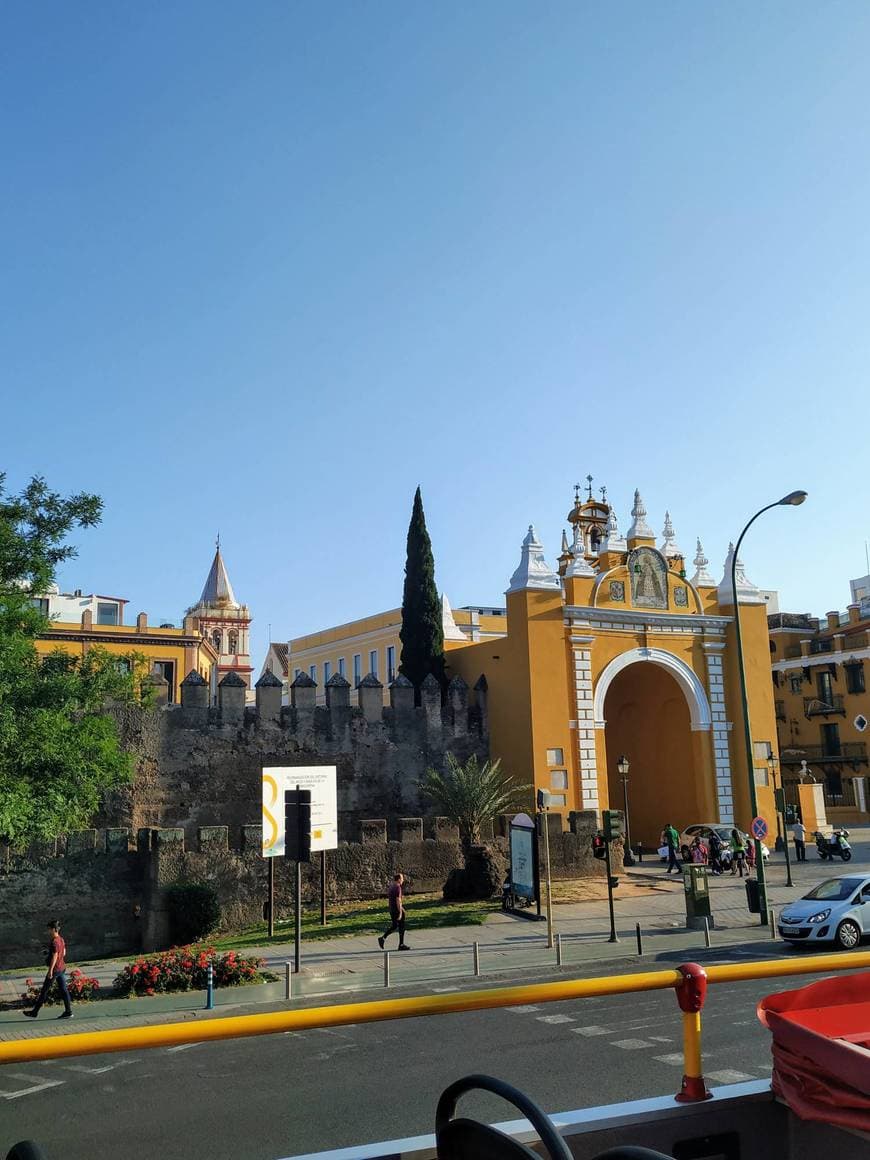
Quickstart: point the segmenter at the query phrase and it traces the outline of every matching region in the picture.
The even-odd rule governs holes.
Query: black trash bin
[[[759,888],[757,880],[752,878],[746,878],[745,885],[748,909],[750,913],[756,914],[760,914],[760,901]]]

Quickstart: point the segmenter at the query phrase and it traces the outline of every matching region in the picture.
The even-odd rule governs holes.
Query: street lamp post
[[[623,785],[624,806],[626,834],[626,847],[629,852],[631,851],[630,818],[629,813],[628,780],[628,776],[630,768],[630,763],[628,757],[624,754],[619,756],[617,763],[617,769]]]
[[[742,704],[749,786],[750,806],[753,818],[758,815],[758,803],[754,767],[754,754],[744,662],[737,581],[737,562],[741,545],[748,530],[761,515],[777,506],[797,506],[803,503],[807,497],[806,491],[798,490],[788,494],[781,499],[762,508],[747,522],[739,536],[734,549],[731,562],[731,583],[734,606],[735,629]],[[760,925],[768,925],[768,914],[765,870],[761,849],[761,841],[755,837],[756,861],[760,916]]]

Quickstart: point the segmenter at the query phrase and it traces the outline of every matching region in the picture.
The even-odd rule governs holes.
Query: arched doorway
[[[629,800],[632,843],[656,848],[663,825],[670,822],[679,830],[692,823],[717,820],[706,816],[710,811],[706,772],[700,767],[700,734],[692,730],[702,728],[708,711],[702,688],[690,679],[695,676],[685,665],[677,670],[671,657],[667,666],[640,657],[618,665],[602,691],[606,751],[609,800],[613,808],[623,808],[623,784],[616,767],[620,753],[630,758]]]

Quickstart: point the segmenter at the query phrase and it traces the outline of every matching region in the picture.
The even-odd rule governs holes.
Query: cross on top
[[[606,486],[602,486],[599,490],[600,491],[602,504],[606,504],[606,500],[607,488]]]
[[[575,505],[579,504],[580,498],[581,483],[575,483],[574,487],[575,495]]]
[[[592,486],[593,478],[590,473],[586,478],[587,482],[588,492],[587,498],[590,502],[592,499]]]

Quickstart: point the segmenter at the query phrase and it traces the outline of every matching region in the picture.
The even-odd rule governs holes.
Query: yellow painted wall
[[[58,650],[82,656],[88,648],[96,646],[104,648],[112,655],[125,656],[133,652],[142,653],[151,664],[158,661],[175,662],[175,685],[172,697],[177,704],[180,700],[180,684],[193,667],[208,681],[217,658],[213,650],[202,638],[194,636],[182,629],[164,629],[148,627],[140,633],[134,625],[120,626],[94,625],[87,629],[76,623],[53,622],[51,629],[34,642],[38,653],[43,656]]]

